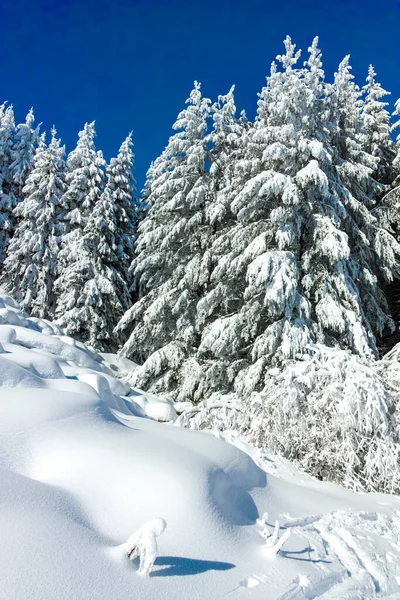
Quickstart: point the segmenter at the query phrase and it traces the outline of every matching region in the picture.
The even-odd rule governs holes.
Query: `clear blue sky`
[[[355,0],[310,1],[292,0],[201,0],[0,0],[0,101],[7,100],[14,104],[18,120],[22,120],[32,104],[38,119],[48,131],[54,122],[69,152],[74,147],[78,130],[88,121],[97,121],[97,145],[108,159],[115,154],[128,132],[133,128],[136,157],[136,177],[141,187],[149,163],[165,148],[176,115],[183,106],[195,78],[201,82],[204,95],[214,99],[236,83],[236,102],[239,109],[245,108],[250,119],[254,117],[258,92],[263,85],[272,60],[283,49],[282,41],[288,33],[305,53],[313,37],[319,35],[327,76],[331,77],[341,59],[349,52],[357,82],[363,85],[369,62],[374,65],[382,85],[391,91],[393,101],[400,96],[400,2],[393,0],[383,2]]]

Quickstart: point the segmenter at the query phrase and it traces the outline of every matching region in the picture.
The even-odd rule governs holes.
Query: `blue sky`
[[[97,145],[108,159],[115,154],[128,132],[133,128],[136,157],[136,177],[141,187],[149,163],[163,150],[171,133],[171,126],[190,92],[194,78],[201,82],[204,95],[216,99],[219,94],[226,93],[232,84],[236,84],[236,105],[254,118],[257,96],[268,74],[271,61],[283,50],[282,41],[288,33],[304,53],[315,35],[319,35],[326,73],[329,79],[344,55],[350,54],[356,81],[363,85],[369,63],[374,65],[383,86],[392,92],[392,102],[400,96],[400,1],[389,0],[379,3],[369,0],[303,1],[237,0],[0,0],[0,101],[7,100],[14,104],[18,120],[22,121],[30,106],[34,107],[36,116],[48,131],[54,123],[69,152],[74,147],[78,131],[86,121],[97,120]]]

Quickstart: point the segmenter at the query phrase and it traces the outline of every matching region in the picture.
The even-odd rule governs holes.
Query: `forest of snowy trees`
[[[393,117],[372,65],[361,88],[354,82],[348,55],[339,65],[332,82],[326,82],[317,37],[313,42],[304,61],[288,36],[259,95],[256,119],[252,122],[236,110],[233,87],[214,102],[203,96],[197,81],[173,127],[174,131],[161,155],[151,164],[141,196],[135,192],[131,135],[122,143],[117,157],[106,163],[94,143],[95,123],[85,124],[76,147],[67,157],[54,128],[49,141],[35,126],[32,110],[23,124],[15,125],[12,106],[0,107],[0,246],[1,282],[22,307],[37,317],[54,319],[69,335],[102,351],[117,351],[140,364],[129,377],[135,386],[171,397],[182,411],[180,422],[188,426],[234,429],[258,445],[285,455],[321,478],[330,478],[359,489],[400,492],[400,369],[396,347],[388,356],[390,334],[399,330],[396,281],[400,279],[400,141],[394,138],[400,123],[400,101],[396,102]]]
[[[122,144],[118,154],[108,166],[94,144],[95,130],[94,123],[86,124],[80,133],[76,149],[65,158],[65,149],[57,138],[56,130],[52,128],[50,141],[46,145],[46,134],[39,135],[39,128],[33,128],[33,111],[29,112],[25,123],[15,126],[12,106],[3,105],[0,110],[1,194],[1,281],[24,309],[41,318],[57,319],[67,334],[101,349],[118,349],[118,339],[113,329],[131,303],[129,267],[133,259],[137,224],[140,217],[139,205],[135,198],[134,180],[132,175],[133,159],[131,134]]]

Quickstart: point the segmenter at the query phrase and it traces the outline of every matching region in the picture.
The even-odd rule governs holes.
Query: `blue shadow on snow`
[[[178,576],[194,575],[213,570],[222,571],[228,570],[233,568],[236,566],[231,563],[193,559],[181,557],[169,556],[164,556],[156,558],[155,566],[162,566],[166,567],[151,572],[151,577]]]

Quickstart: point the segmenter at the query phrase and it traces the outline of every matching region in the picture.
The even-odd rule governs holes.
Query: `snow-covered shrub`
[[[400,492],[400,461],[398,391],[400,382],[399,348],[379,362],[365,362],[351,352],[319,345],[309,347],[310,354],[287,363],[284,367],[269,370],[263,391],[249,396],[244,400],[233,396],[210,399],[180,418],[180,423],[199,428],[235,429],[253,444],[284,456],[319,478],[338,482],[353,489],[396,493]]]
[[[279,520],[276,520],[274,529],[272,533],[270,532],[268,522],[268,514],[266,511],[261,518],[257,519],[256,523],[260,529],[259,531],[260,535],[264,538],[268,557],[271,558],[280,552],[282,548],[291,535],[291,528],[286,527],[282,535],[279,535],[280,529]]]
[[[126,551],[130,560],[139,556],[140,563],[138,573],[147,576],[150,574],[157,556],[157,543],[156,538],[162,534],[165,530],[167,525],[165,519],[158,517],[148,521],[129,537],[125,545]]]
[[[375,364],[380,377],[384,383],[385,389],[387,389],[397,410],[393,413],[396,420],[398,429],[400,430],[400,349],[400,344],[398,344],[392,348],[380,361]]]

